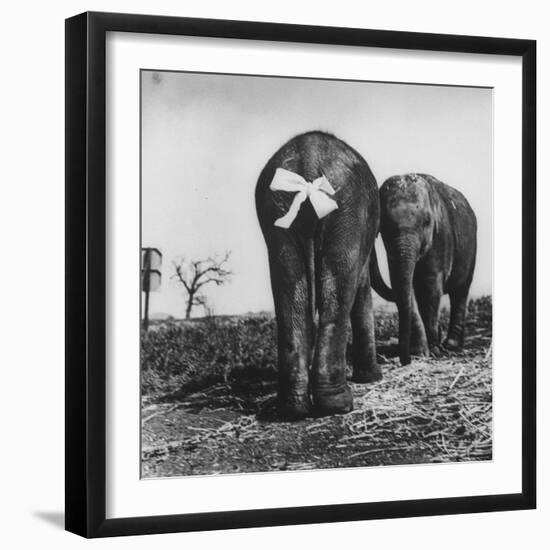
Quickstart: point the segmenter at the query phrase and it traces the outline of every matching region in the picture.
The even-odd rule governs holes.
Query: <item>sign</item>
[[[150,292],[159,290],[161,282],[161,272],[162,254],[157,248],[142,248],[141,253],[141,288],[145,295],[143,326],[144,330],[148,330],[149,322],[149,296]]]
[[[143,292],[152,292],[160,290],[161,278],[161,274],[162,254],[157,248],[142,248],[141,255],[141,287]]]

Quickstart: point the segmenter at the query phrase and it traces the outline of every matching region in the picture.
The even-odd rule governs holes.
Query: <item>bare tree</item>
[[[200,289],[210,283],[214,283],[218,286],[225,284],[233,273],[228,268],[228,262],[231,254],[228,250],[221,260],[210,257],[206,259],[187,262],[182,258],[172,263],[175,271],[173,276],[184,288],[187,294],[187,301],[185,318],[190,319],[193,306],[200,306],[207,307],[206,297],[199,293]]]

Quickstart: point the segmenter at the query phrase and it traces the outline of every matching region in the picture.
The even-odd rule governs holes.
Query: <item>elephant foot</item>
[[[419,346],[413,346],[411,349],[411,354],[412,356],[423,357],[428,357],[429,355],[429,350],[427,346],[417,345]]]
[[[317,416],[323,416],[335,414],[343,414],[353,410],[353,399],[350,388],[346,384],[343,388],[335,392],[334,391],[320,390],[314,391],[313,399],[314,401],[315,412]]]
[[[307,395],[293,395],[279,396],[277,406],[279,415],[282,419],[289,420],[296,420],[304,418],[311,415],[312,409],[312,405],[310,397]]]
[[[452,338],[447,338],[444,342],[443,344],[444,348],[452,352],[459,351],[463,348],[462,344],[459,340]]]
[[[411,355],[409,354],[400,354],[400,362],[401,366],[406,366],[410,364],[411,362]]]
[[[356,370],[354,369],[352,377],[352,382],[362,384],[375,382],[381,380],[383,376],[382,371],[378,365],[376,365],[369,369]]]

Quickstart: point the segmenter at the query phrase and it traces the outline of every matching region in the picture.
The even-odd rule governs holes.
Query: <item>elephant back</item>
[[[339,209],[329,215],[326,219],[335,219],[342,216],[349,218],[350,214],[359,212],[361,218],[367,216],[368,208],[375,209],[369,214],[378,217],[378,190],[376,181],[366,161],[355,149],[333,135],[325,132],[315,131],[296,136],[281,147],[270,159],[260,174],[256,188],[256,204],[259,220],[264,231],[273,224],[276,219],[288,212],[296,193],[281,191],[274,192],[269,188],[277,169],[281,168],[298,175],[308,182],[313,182],[318,178],[325,177],[335,192],[332,198],[336,201]],[[295,230],[310,232],[317,226],[319,221],[309,201],[305,201],[302,205],[293,226]]]

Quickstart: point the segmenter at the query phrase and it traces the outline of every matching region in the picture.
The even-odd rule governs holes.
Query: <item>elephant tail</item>
[[[380,272],[375,247],[373,246],[372,252],[369,265],[371,278],[371,284],[375,291],[383,298],[388,301],[392,302],[396,301],[395,293],[385,282]]]
[[[306,245],[306,262],[308,286],[309,308],[310,319],[313,326],[315,324],[316,312],[316,280],[315,257],[315,246],[313,238],[308,238]]]

